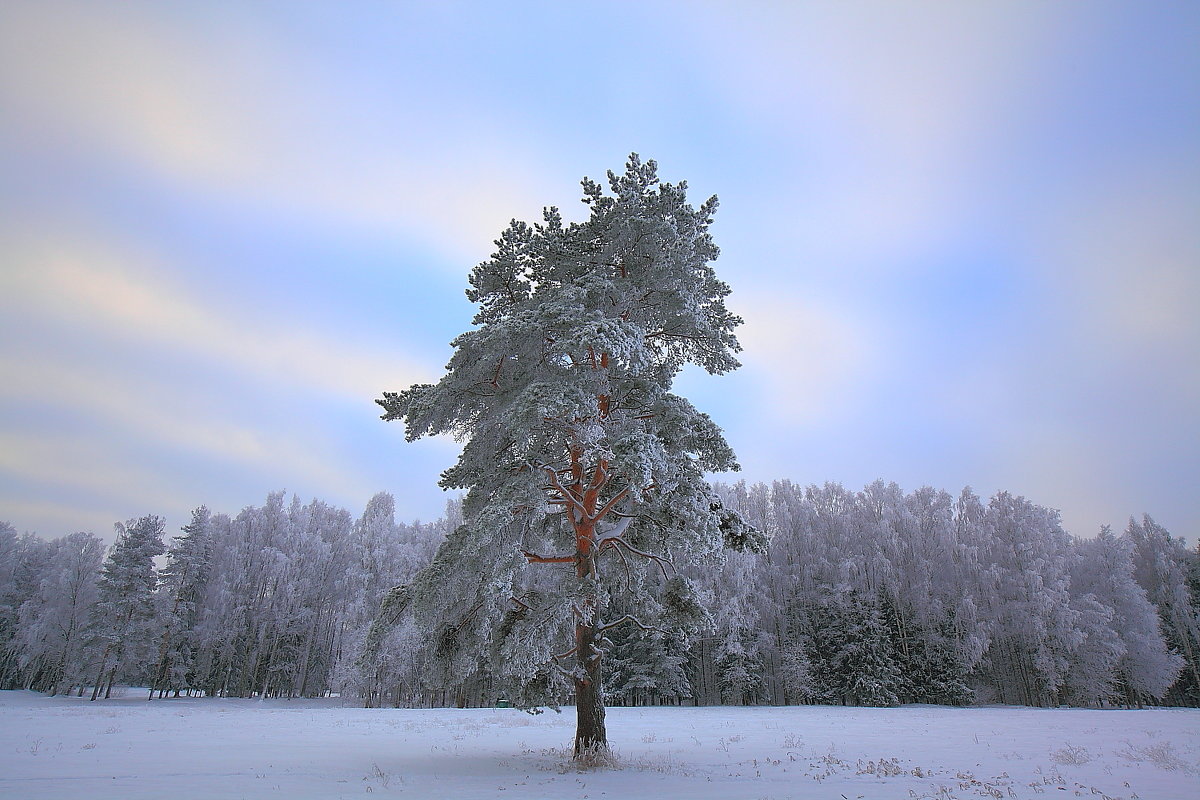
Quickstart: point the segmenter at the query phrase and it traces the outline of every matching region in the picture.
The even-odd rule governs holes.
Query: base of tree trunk
[[[577,761],[592,761],[610,758],[605,723],[605,709],[600,691],[599,659],[594,659],[587,678],[575,680],[575,685],[577,716],[577,728],[574,747],[574,756]]]

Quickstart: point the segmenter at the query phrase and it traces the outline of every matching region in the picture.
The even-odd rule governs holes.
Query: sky
[[[375,492],[393,493],[401,520],[437,518],[448,497],[435,483],[459,452],[449,438],[406,443],[400,423],[381,423],[375,397],[441,376],[454,337],[471,326],[465,278],[511,219],[538,220],[545,205],[582,220],[579,179],[621,169],[629,152],[657,161],[664,181],[686,180],[694,204],[718,194],[716,273],[733,288],[728,304],[744,318],[742,369],[718,378],[690,369],[675,387],[723,427],[744,469],[722,480],[865,483],[1014,493],[1061,511],[1066,530],[1083,537],[1145,513],[1193,544],[1200,530],[1200,47],[1198,3],[1091,3],[321,2],[70,3],[11,0],[0,5],[0,520],[50,538],[85,529],[110,538],[114,522],[159,513],[176,532],[198,505],[233,514],[278,489],[359,512]]]

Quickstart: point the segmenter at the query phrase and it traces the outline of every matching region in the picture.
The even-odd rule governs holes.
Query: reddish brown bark
[[[584,462],[581,448],[571,448],[569,468],[561,475],[569,475],[569,482],[564,486],[559,473],[548,466],[545,470],[550,482],[551,503],[562,506],[575,534],[575,553],[571,555],[544,556],[527,551],[523,554],[530,563],[576,563],[576,576],[582,585],[595,583],[598,577],[597,566],[596,527],[628,493],[628,487],[602,503],[602,494],[611,477],[609,461],[601,459],[590,470]],[[573,682],[576,697],[577,727],[574,750],[576,756],[604,751],[608,748],[602,692],[602,655],[596,645],[600,612],[595,595],[589,592],[576,610],[575,647],[558,657],[574,656]],[[609,355],[588,348],[587,361],[595,369],[609,367]],[[597,412],[601,420],[607,418],[611,410],[611,400],[606,394],[597,397]]]

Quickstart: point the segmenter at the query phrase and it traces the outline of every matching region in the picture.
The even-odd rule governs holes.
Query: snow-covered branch
[[[601,633],[615,628],[627,623],[631,623],[644,632],[648,632],[666,634],[667,631],[643,624],[637,618],[630,614],[626,615],[610,623],[603,625],[597,629],[597,633]]]
[[[631,545],[621,536],[607,536],[604,540],[603,544],[608,547],[620,546],[630,553],[654,561],[659,567],[665,579],[669,578],[666,567],[670,566],[672,573],[676,572],[675,565],[671,560],[653,553],[641,550]]]

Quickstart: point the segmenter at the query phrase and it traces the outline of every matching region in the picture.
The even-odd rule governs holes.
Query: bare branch
[[[672,572],[676,572],[675,566],[671,560],[658,555],[641,550],[632,546],[620,536],[611,536],[604,539],[601,543],[601,547],[608,547],[621,546],[631,553],[655,562],[659,567],[665,579],[669,579],[666,567],[670,566]]]
[[[627,590],[632,583],[631,574],[631,569],[628,561],[623,551],[619,548],[615,548],[615,551],[621,560],[625,570],[625,589]]]
[[[578,652],[579,647],[577,646],[562,653],[554,654],[550,657],[553,659],[561,659],[566,658]]]

